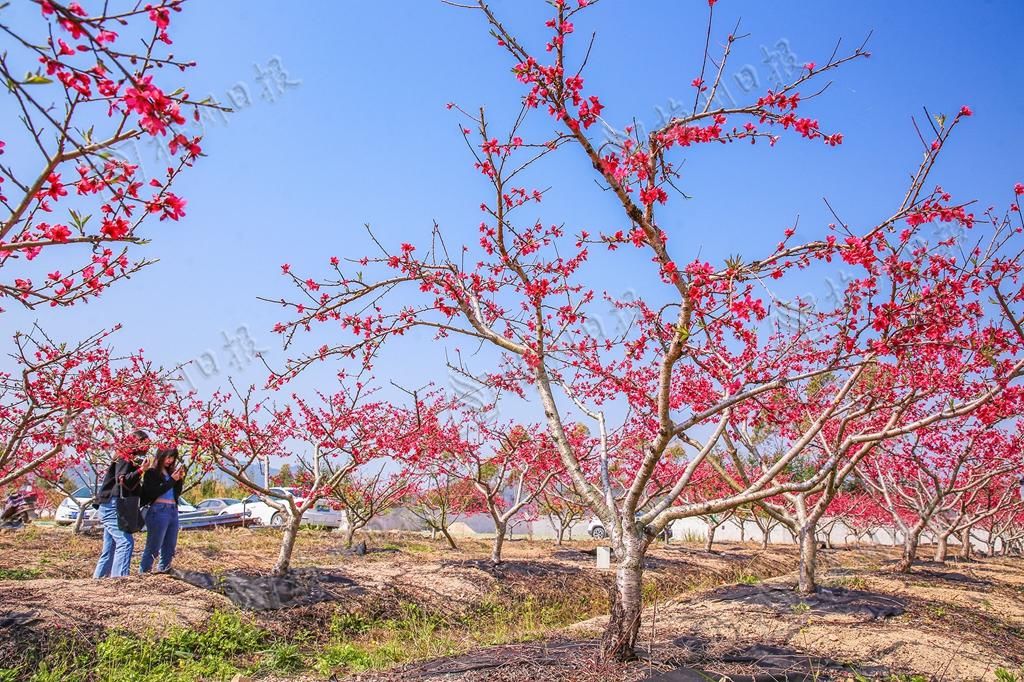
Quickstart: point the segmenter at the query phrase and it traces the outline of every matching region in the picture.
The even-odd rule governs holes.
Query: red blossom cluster
[[[108,344],[110,333],[98,334],[74,345],[53,342],[38,328],[32,334],[15,335],[17,373],[0,374],[0,487],[29,476],[53,480],[97,449],[97,438],[103,441],[103,456],[108,460],[114,454],[126,455],[137,446],[131,434],[138,428],[158,425],[162,406],[173,390],[165,372],[153,367],[140,353],[118,358]],[[131,425],[118,430],[116,424]]]
[[[137,231],[147,215],[156,214],[162,219],[179,220],[185,215],[185,201],[170,189],[176,177],[202,154],[200,139],[179,132],[186,121],[182,109],[216,105],[192,100],[184,90],[157,77],[160,70],[185,70],[192,65],[160,54],[156,43],[170,43],[167,30],[172,12],[180,11],[182,0],[166,0],[156,5],[119,8],[105,6],[93,14],[79,4],[47,0],[40,2],[42,39],[26,35],[19,52],[0,68],[20,106],[20,118],[26,129],[26,148],[42,150],[41,169],[0,166],[0,205],[8,211],[0,217],[0,267],[8,270],[7,284],[0,280],[0,297],[13,299],[28,307],[73,305],[76,301],[96,296],[108,286],[149,263],[129,260],[127,245],[141,241]],[[175,162],[162,173],[146,181],[138,166],[117,157],[118,146],[142,137],[171,137],[167,149]],[[58,277],[42,277],[42,272],[58,272],[52,259],[76,246],[93,250],[90,262],[64,264]],[[39,70],[24,77],[8,72],[18,57],[39,64]],[[49,101],[67,102],[65,115],[54,119]],[[141,41],[142,52],[135,51],[135,41]]]

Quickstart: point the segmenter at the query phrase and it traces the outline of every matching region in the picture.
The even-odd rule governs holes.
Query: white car
[[[84,514],[84,521],[88,526],[99,520],[99,510],[89,504],[95,494],[93,488],[86,486],[82,486],[59,504],[54,516],[55,522],[59,525],[69,525],[77,522],[79,511],[79,503],[85,505]],[[183,499],[179,499],[178,505],[179,513],[194,512],[198,509]]]
[[[287,519],[287,512],[276,509],[264,501],[262,495],[252,494],[241,501],[223,508],[218,514],[243,514],[248,518],[258,519],[263,525],[278,527],[284,525]],[[345,524],[344,514],[340,511],[331,509],[326,501],[318,501],[312,508],[305,512],[302,519],[302,524],[337,528]],[[270,491],[279,498],[294,497],[297,504],[302,504],[302,498],[298,497],[298,488],[271,488]]]
[[[84,513],[86,522],[98,518],[99,512],[89,502],[94,498],[94,489],[88,486],[82,486],[67,497],[58,505],[54,516],[55,522],[59,525],[69,525],[77,522],[80,504],[85,505]]]
[[[588,524],[587,531],[590,536],[595,539],[600,540],[607,538],[608,534],[601,520],[596,517],[593,517]]]
[[[196,506],[196,508],[201,511],[215,512],[219,513],[227,507],[240,502],[239,500],[231,498],[210,498],[200,501]]]

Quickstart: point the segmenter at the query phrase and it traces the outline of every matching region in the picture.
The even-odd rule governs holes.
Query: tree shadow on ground
[[[945,583],[951,583],[957,585],[968,586],[972,588],[989,588],[993,586],[993,582],[987,579],[965,574],[957,571],[947,570],[948,565],[936,562],[917,562],[910,572],[901,574],[898,576],[907,579],[924,578]]]
[[[554,551],[552,556],[557,559],[583,564],[590,564],[591,568],[595,566],[597,549],[563,549]],[[645,569],[678,569],[680,566],[678,560],[672,560],[650,555],[645,556]],[[614,550],[611,550],[611,561],[614,565],[616,559]]]
[[[552,562],[508,560],[495,564],[487,559],[465,559],[463,560],[448,560],[440,562],[443,568],[477,569],[488,573],[497,578],[522,577],[535,577],[551,575],[578,575],[584,572],[581,567]]]

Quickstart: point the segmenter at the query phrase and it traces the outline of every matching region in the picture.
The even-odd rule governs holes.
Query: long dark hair
[[[157,450],[155,461],[155,468],[157,472],[162,473],[166,472],[165,465],[165,460],[168,458],[173,457],[177,463],[180,459],[179,452],[177,447],[170,448],[162,448]]]

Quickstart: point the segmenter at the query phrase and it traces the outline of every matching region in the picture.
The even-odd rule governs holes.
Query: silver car
[[[229,498],[208,498],[203,500],[196,505],[196,510],[219,513],[220,512],[230,505],[237,504],[240,500]]]

